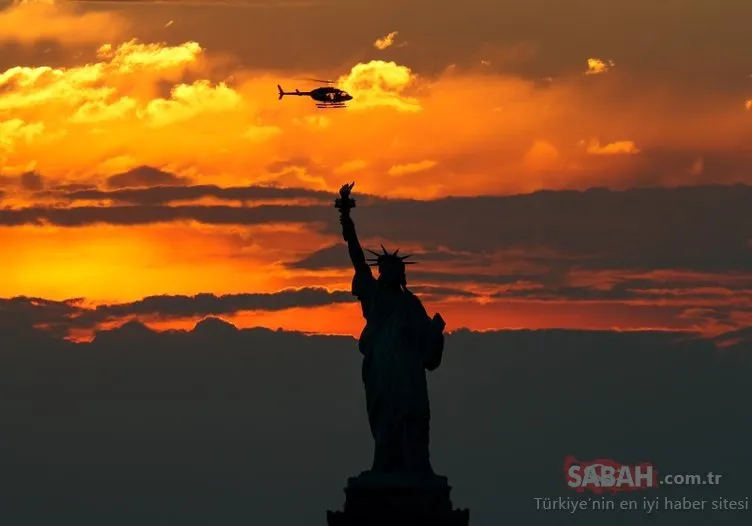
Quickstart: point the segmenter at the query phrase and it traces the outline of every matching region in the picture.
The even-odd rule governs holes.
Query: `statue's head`
[[[393,253],[389,253],[382,244],[381,248],[383,252],[380,254],[376,252],[369,250],[376,258],[370,258],[369,265],[378,267],[379,273],[379,281],[383,284],[389,286],[406,286],[406,280],[405,265],[415,263],[403,261],[411,256],[409,255],[402,256],[398,255],[399,249],[395,250]]]

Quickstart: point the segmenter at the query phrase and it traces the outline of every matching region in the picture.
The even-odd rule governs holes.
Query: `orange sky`
[[[659,67],[641,61],[639,38],[633,49],[619,48],[602,32],[587,32],[562,55],[523,10],[513,13],[531,32],[497,39],[484,31],[484,41],[459,24],[453,51],[440,47],[441,17],[434,34],[412,25],[407,13],[372,6],[374,21],[356,25],[354,7],[339,6],[338,21],[320,24],[321,39],[311,39],[311,8],[271,2],[266,7],[94,2],[19,2],[0,11],[0,38],[8,47],[0,71],[0,196],[5,211],[44,218],[19,222],[9,216],[1,224],[0,297],[25,295],[58,300],[83,297],[93,305],[125,303],[156,295],[271,293],[287,288],[316,287],[347,291],[350,277],[343,244],[341,265],[303,269],[291,264],[340,242],[333,208],[328,227],[317,219],[207,220],[195,211],[167,219],[135,220],[158,212],[147,206],[239,208],[271,203],[203,193],[159,203],[120,202],[108,195],[81,196],[78,190],[117,191],[162,185],[232,188],[258,185],[334,192],[344,181],[357,180],[355,194],[428,200],[452,196],[513,195],[545,190],[752,183],[750,84],[731,40],[718,41],[694,58],[717,78],[713,90],[705,77],[687,84],[685,59]],[[417,279],[418,286],[448,286],[446,276],[472,272],[494,276],[526,272],[510,282],[539,291],[555,285],[601,291],[651,272],[667,273],[647,288],[664,292],[633,300],[624,296],[536,298],[514,295],[494,280],[466,279],[429,298],[428,310],[444,312],[450,328],[548,327],[625,328],[657,327],[727,329],[749,322],[749,278],[711,294],[700,290],[730,271],[739,271],[737,261],[707,269],[695,261],[638,263],[627,259],[559,269],[562,258],[592,258],[600,249],[555,242],[552,223],[540,219],[539,230],[471,249],[459,267],[430,254],[466,250],[441,234],[452,217],[434,217],[432,239],[420,239],[393,228],[363,238],[368,244],[383,242],[428,255],[422,270],[442,275]],[[294,310],[242,312],[225,316],[240,323],[357,334],[362,323],[356,304]],[[347,110],[320,111],[307,99],[275,97],[278,82],[286,89],[314,87],[302,77],[331,78],[355,97]],[[72,225],[54,217],[69,207],[97,207]],[[608,211],[572,225],[591,237]],[[366,203],[356,210],[356,224],[379,226]],[[693,2],[685,13],[689,35],[703,17]],[[690,37],[671,33],[655,47],[662,53]],[[98,216],[100,209],[131,205],[116,221]],[[170,317],[160,325],[190,324],[195,317]],[[468,15],[501,9],[479,1]],[[280,39],[260,38],[270,27],[280,27]],[[725,240],[729,255],[739,256],[737,240]],[[342,22],[350,24],[338,43],[332,35]],[[300,194],[285,202],[294,208],[307,205]],[[238,35],[244,25],[254,49]],[[729,311],[728,295],[743,299]],[[633,243],[635,254],[654,245]],[[604,250],[612,250],[607,237],[600,238]],[[546,257],[530,254],[548,248]],[[623,13],[635,25],[636,14]]]

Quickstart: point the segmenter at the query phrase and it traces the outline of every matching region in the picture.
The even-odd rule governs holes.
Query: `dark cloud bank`
[[[553,251],[556,259],[576,259],[578,264],[594,269],[617,268],[646,269],[684,269],[704,272],[731,271],[747,272],[752,266],[752,186],[738,184],[668,188],[645,188],[616,191],[598,187],[585,191],[541,191],[524,195],[502,196],[451,197],[429,201],[390,199],[362,196],[355,217],[362,238],[380,237],[394,242],[446,247],[454,250],[481,253],[502,249],[521,248]],[[34,207],[18,209],[0,209],[0,226],[52,224],[63,227],[78,227],[95,224],[130,226],[190,220],[217,225],[266,225],[274,223],[301,223],[334,236],[339,236],[336,213],[332,208],[333,195],[309,190],[255,187],[223,188],[206,185],[120,189],[113,191],[90,190],[55,194],[59,199],[75,203],[82,200],[105,199],[117,203],[112,206]],[[262,204],[258,206],[190,205],[169,205],[174,201],[210,197],[248,202],[266,199],[313,199],[321,205]]]
[[[0,523],[17,526],[56,524],[111,526],[190,524],[295,526],[325,524],[325,509],[342,506],[345,479],[368,466],[371,453],[360,374],[360,356],[353,338],[314,336],[264,329],[240,329],[210,317],[188,332],[154,332],[136,322],[98,334],[91,344],[73,344],[28,326],[29,317],[5,315],[0,324],[0,419],[3,429],[0,451]],[[662,473],[722,473],[722,485],[696,488],[660,488],[657,495],[711,499],[717,497],[741,498],[750,494],[752,425],[749,416],[752,332],[729,333],[717,341],[661,332],[618,333],[550,330],[479,333],[460,331],[449,335],[444,365],[429,376],[433,407],[433,453],[436,470],[450,476],[455,504],[470,507],[472,526],[529,525],[749,524],[750,512],[678,512],[647,516],[640,512],[582,513],[577,517],[534,510],[533,497],[576,496],[563,488],[563,456],[572,454],[583,460],[610,457],[625,463],[652,462]]]

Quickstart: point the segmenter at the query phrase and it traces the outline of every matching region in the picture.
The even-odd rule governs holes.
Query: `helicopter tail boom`
[[[298,88],[297,90],[296,88],[294,92],[285,92],[279,83],[277,86],[279,94],[278,100],[281,100],[285,95],[296,96],[310,96],[312,92],[301,92]]]

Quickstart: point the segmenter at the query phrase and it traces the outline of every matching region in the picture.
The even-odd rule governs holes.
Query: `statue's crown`
[[[382,243],[382,253],[375,252],[369,249],[366,249],[377,257],[372,258],[368,258],[368,264],[372,266],[377,266],[386,263],[398,263],[404,265],[417,263],[410,261],[410,262],[404,260],[412,256],[408,255],[402,256],[398,255],[400,248],[396,249],[393,253],[389,253]]]

